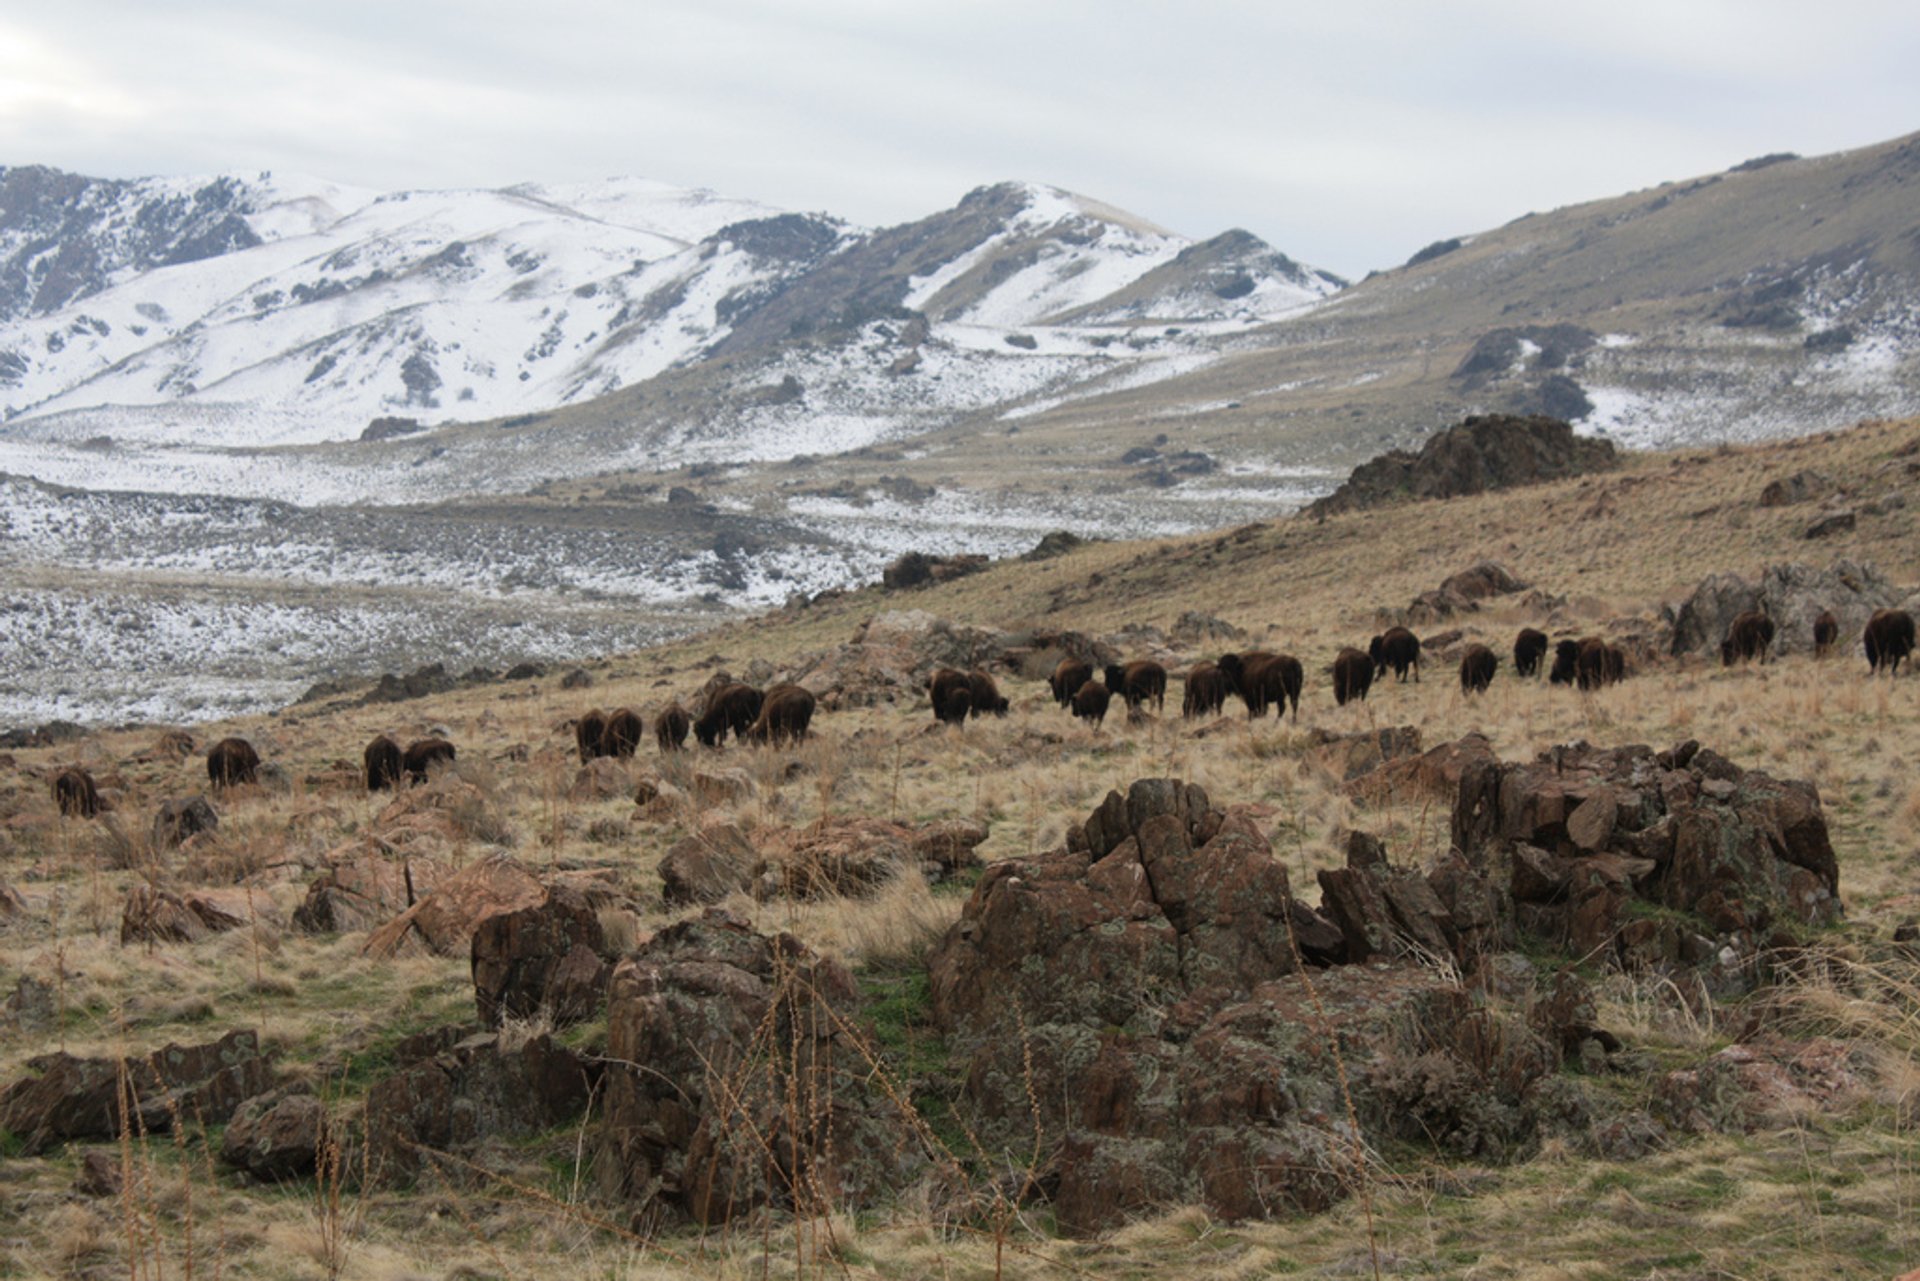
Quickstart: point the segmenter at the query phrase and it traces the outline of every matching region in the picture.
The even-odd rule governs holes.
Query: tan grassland
[[[640,816],[629,800],[575,801],[570,718],[589,706],[655,709],[709,677],[845,643],[873,613],[912,608],[966,624],[1110,633],[1202,610],[1307,663],[1300,721],[1180,721],[1176,675],[1165,716],[1089,729],[1059,712],[1038,680],[1003,678],[1012,714],[943,730],[920,704],[821,713],[804,747],[655,759],[650,734],[635,768],[673,779],[715,765],[747,771],[755,793],[730,808],[743,825],[804,825],[826,814],[985,821],[989,860],[1046,850],[1110,788],[1162,773],[1200,781],[1218,801],[1268,805],[1275,853],[1306,896],[1352,826],[1380,833],[1401,862],[1445,849],[1448,805],[1426,794],[1351,795],[1308,746],[1308,730],[1414,725],[1429,746],[1477,730],[1511,760],[1575,738],[1606,745],[1700,740],[1741,765],[1818,783],[1839,856],[1848,923],[1815,941],[1833,965],[1768,1000],[1768,1014],[1795,1030],[1857,1037],[1879,1064],[1870,1099],[1782,1130],[1692,1139],[1632,1162],[1598,1161],[1553,1143],[1519,1166],[1471,1169],[1419,1152],[1377,1153],[1367,1195],[1320,1216],[1235,1225],[1186,1208],[1090,1242],[1059,1238],[1038,1206],[992,1228],[939,1221],[915,1193],[880,1212],[755,1219],[718,1233],[632,1237],[621,1212],[580,1191],[573,1166],[578,1130],[483,1148],[467,1177],[428,1180],[410,1192],[247,1187],[215,1169],[199,1136],[141,1142],[136,1186],[98,1201],[72,1191],[84,1144],[27,1159],[0,1137],[0,1276],[471,1277],[1047,1276],[1890,1277],[1920,1265],[1920,958],[1887,940],[1920,906],[1920,676],[1871,679],[1855,650],[1746,668],[1641,658],[1625,683],[1588,696],[1515,678],[1506,657],[1488,695],[1468,700],[1444,666],[1337,710],[1324,672],[1335,651],[1378,630],[1376,617],[1483,557],[1567,601],[1550,631],[1632,637],[1709,572],[1844,557],[1875,562],[1896,584],[1920,585],[1920,503],[1861,518],[1855,531],[1809,543],[1810,505],[1763,509],[1754,501],[1767,480],[1814,467],[1866,498],[1919,493],[1920,419],[1764,446],[1629,457],[1618,473],[1478,497],[1310,521],[1294,517],[1197,538],[1096,546],[906,594],[864,589],[659,648],[590,662],[591,689],[563,691],[558,673],[387,706],[311,707],[193,730],[201,740],[246,734],[286,780],[223,797],[218,835],[186,858],[152,852],[145,833],[160,800],[205,790],[204,759],[143,759],[158,730],[106,731],[58,748],[20,751],[0,774],[0,879],[23,894],[29,911],[0,932],[0,1001],[28,974],[55,988],[54,1025],[27,1034],[0,1022],[0,1085],[20,1077],[35,1054],[128,1052],[250,1026],[338,1109],[352,1108],[400,1036],[474,1016],[464,958],[365,958],[360,935],[311,938],[287,923],[325,853],[362,842],[389,798],[368,798],[356,777],[360,747],[381,729],[409,737],[443,725],[460,748],[459,774],[485,801],[457,813],[436,852],[456,863],[504,846],[528,864],[613,867],[646,910],[608,923],[631,939],[676,917],[660,906],[658,860],[699,815]],[[760,926],[785,928],[868,974],[913,967],[965,900],[906,877],[873,901],[727,903]],[[1628,1093],[1730,1041],[1731,1029],[1655,982],[1604,979],[1603,1021],[1641,1052],[1649,1071],[1615,1083]],[[249,887],[258,924],[186,945],[120,945],[120,907],[139,878],[176,886]],[[90,767],[117,802],[108,821],[58,818],[45,779],[75,760]],[[1516,628],[1551,620],[1504,603],[1448,623],[1505,651]]]

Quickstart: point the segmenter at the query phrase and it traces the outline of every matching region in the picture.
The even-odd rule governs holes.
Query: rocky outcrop
[[[217,829],[219,822],[218,814],[205,797],[196,796],[188,798],[177,798],[163,802],[156,814],[150,837],[152,848],[158,853],[184,843],[194,836]]]
[[[205,1124],[223,1124],[243,1101],[268,1090],[273,1085],[271,1063],[262,1054],[254,1031],[232,1031],[216,1042],[186,1046],[170,1044],[141,1058],[83,1058],[63,1052],[31,1058],[26,1065],[35,1073],[0,1091],[0,1128],[18,1137],[27,1153],[35,1154],[58,1142],[81,1138],[115,1138],[124,1132],[159,1133],[170,1130],[176,1117],[188,1117]]]
[[[882,582],[886,590],[895,591],[943,583],[978,572],[988,566],[989,558],[983,554],[965,553],[941,557],[922,552],[907,552],[884,568]]]
[[[471,971],[481,1023],[494,1028],[509,1019],[525,1019],[544,1014],[555,1028],[581,1022],[597,1015],[610,970],[609,951],[597,913],[585,894],[571,884],[548,884],[543,901],[484,916],[475,924],[471,944]]]
[[[278,1183],[313,1174],[328,1131],[325,1106],[311,1094],[286,1091],[272,1091],[244,1101],[232,1116],[222,1136],[220,1155],[222,1162],[263,1182]]]
[[[1437,589],[1423,593],[1415,598],[1403,615],[1393,618],[1394,623],[1421,625],[1442,621],[1460,614],[1479,610],[1483,601],[1528,590],[1529,584],[1520,580],[1498,562],[1484,560],[1446,578]]]
[[[1779,655],[1813,652],[1813,623],[1823,611],[1831,610],[1839,623],[1840,644],[1854,645],[1875,610],[1898,606],[1904,594],[1873,564],[1840,559],[1824,569],[1798,563],[1769,565],[1757,585],[1731,572],[1714,573],[1703,580],[1676,612],[1671,647],[1673,655],[1702,653],[1715,658],[1735,616],[1756,609],[1774,621],[1776,632],[1770,652]]]
[[[429,893],[449,871],[440,861],[426,857],[388,858],[369,853],[352,853],[334,858],[327,870],[311,884],[306,900],[292,913],[295,927],[307,933],[339,933],[372,929],[406,910]]]
[[[244,891],[190,891],[183,894],[140,881],[130,888],[123,912],[120,935],[122,945],[138,942],[193,942],[209,934],[240,928],[253,922],[258,911]]]
[[[1306,511],[1317,518],[1410,500],[1448,498],[1610,470],[1618,464],[1615,448],[1608,440],[1576,436],[1568,422],[1541,416],[1471,416],[1458,426],[1431,436],[1418,454],[1393,449],[1358,467],[1334,493],[1311,504]]]
[[[1826,1037],[1797,1043],[1769,1034],[1720,1050],[1695,1067],[1671,1072],[1658,1084],[1658,1111],[1677,1129],[1696,1132],[1750,1133],[1758,1130],[1804,1125],[1809,1114],[1840,1112],[1870,1097],[1871,1068],[1867,1051]]]
[[[983,865],[975,849],[988,835],[985,825],[956,820],[922,826],[859,818],[831,818],[801,829],[778,829],[757,839],[760,858],[752,886],[760,898],[866,897],[876,893],[908,867],[917,870],[931,886]]]
[[[859,1208],[904,1185],[923,1164],[919,1146],[889,1098],[870,1087],[871,1059],[859,1049],[871,1040],[858,1018],[855,986],[847,970],[786,934],[767,935],[716,909],[661,930],[615,968],[608,1004],[608,1069],[597,1141],[604,1191],[634,1203],[643,1219],[686,1218],[701,1224],[721,1223],[764,1206]]]

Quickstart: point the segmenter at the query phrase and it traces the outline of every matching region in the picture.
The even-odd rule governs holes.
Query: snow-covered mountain
[[[275,174],[105,182],[27,166],[0,170],[0,410],[12,438],[72,441],[103,433],[96,409],[114,407],[111,436],[135,444],[252,447],[354,440],[382,417],[428,425],[508,417],[589,401],[715,357],[748,357],[772,370],[800,344],[817,372],[822,339],[856,339],[878,322],[896,346],[880,372],[897,381],[944,360],[974,367],[952,410],[972,410],[1154,357],[1114,339],[1138,323],[1239,326],[1309,306],[1338,289],[1338,279],[1299,266],[1242,231],[1199,245],[1122,212],[1050,187],[1008,183],[972,192],[953,209],[902,227],[869,232],[838,220],[640,180],[499,190],[379,193]]]

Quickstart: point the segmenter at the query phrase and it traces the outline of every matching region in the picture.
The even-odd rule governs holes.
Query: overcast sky
[[[1018,177],[1073,188],[1196,238],[1242,225],[1302,260],[1352,276],[1399,262],[1431,240],[1497,225],[1521,214],[1711,171],[1769,151],[1820,154],[1920,130],[1920,2],[1677,0],[1278,3],[1141,3],[1134,0],[788,0],[482,0],[446,5],[393,0],[25,0],[0,8],[0,164],[43,163],[105,177],[279,168],[379,188],[466,186],[640,175],[879,225],[924,216],[983,183]]]

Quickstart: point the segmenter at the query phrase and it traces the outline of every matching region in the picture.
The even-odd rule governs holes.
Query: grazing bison
[[[1222,656],[1218,663],[1231,688],[1247,705],[1249,720],[1262,716],[1269,705],[1275,707],[1277,716],[1285,716],[1290,702],[1297,721],[1299,696],[1304,682],[1304,669],[1297,659],[1289,655],[1250,651]]]
[[[1121,696],[1131,713],[1150,698],[1154,702],[1156,711],[1163,711],[1165,691],[1167,681],[1165,669],[1160,663],[1149,660],[1140,660],[1121,665],[1110,665],[1105,668],[1104,678],[1110,692]]]
[[[416,784],[423,784],[428,781],[430,769],[436,765],[451,765],[457,756],[454,744],[444,738],[434,737],[415,741],[406,748],[403,759],[404,770],[410,780]]]
[[[683,750],[692,722],[689,714],[676,700],[661,712],[656,721],[656,740],[660,751],[664,753]]]
[[[1102,724],[1108,709],[1111,696],[1111,688],[1100,682],[1088,679],[1073,696],[1071,702],[1072,712],[1075,717],[1090,722],[1096,726]]]
[[[757,721],[763,706],[764,696],[762,691],[738,682],[721,687],[712,694],[706,711],[693,725],[695,736],[703,746],[719,747],[730,730],[738,738]]]
[[[208,752],[207,765],[210,781],[216,787],[256,783],[260,759],[254,748],[245,740],[237,737],[229,737],[215,744]]]
[[[1523,628],[1516,637],[1513,648],[1513,654],[1516,674],[1523,677],[1532,677],[1537,674],[1542,660],[1549,646],[1549,639],[1544,632],[1532,628]]]
[[[1410,668],[1416,684],[1419,680],[1420,643],[1417,637],[1404,627],[1394,627],[1372,639],[1369,649],[1369,654],[1374,664],[1374,675],[1376,679],[1384,676],[1389,666],[1394,670],[1396,680],[1404,682]]]
[[[78,766],[72,766],[62,770],[52,781],[52,794],[60,815],[71,817],[92,818],[99,812],[100,806],[95,781],[87,770]]]
[[[399,742],[389,734],[380,734],[368,744],[363,755],[367,791],[391,790],[397,786],[404,770],[404,752]]]
[[[1497,659],[1492,650],[1483,644],[1473,644],[1468,647],[1461,661],[1459,672],[1461,688],[1464,693],[1483,693],[1488,689],[1496,671]]]
[[[1578,643],[1575,664],[1575,682],[1580,690],[1589,691],[1622,681],[1627,673],[1624,651],[1598,638],[1588,637]],[[1556,659],[1556,672],[1560,665]]]
[[[931,675],[928,682],[928,691],[936,722],[958,725],[966,720],[973,707],[973,685],[967,674],[952,668],[939,668]]]
[[[576,743],[580,760],[584,763],[603,754],[603,744],[608,717],[602,710],[594,709],[581,716],[575,724]]]
[[[609,715],[601,737],[600,754],[617,757],[631,757],[635,753],[644,733],[643,719],[632,708],[621,708]]]
[[[1817,657],[1823,657],[1830,653],[1838,639],[1839,627],[1837,617],[1828,609],[1822,612],[1816,619],[1813,626],[1813,634],[1815,653]]]
[[[1915,647],[1915,622],[1911,615],[1901,610],[1883,609],[1875,612],[1864,630],[1863,641],[1871,672],[1877,672],[1884,666],[1891,675],[1896,675],[1900,662],[1909,659]]]
[[[999,691],[993,678],[981,668],[975,667],[966,675],[971,687],[971,714],[976,717],[989,714],[1005,717],[1009,709],[1009,702]]]
[[[764,696],[761,713],[743,735],[747,741],[760,744],[799,743],[807,737],[809,724],[817,703],[812,692],[797,684],[786,683],[773,686]]]
[[[1337,705],[1343,706],[1353,699],[1365,700],[1375,676],[1375,665],[1370,656],[1352,647],[1346,647],[1339,652],[1334,661],[1332,669],[1334,693]]]
[[[1203,662],[1194,666],[1185,677],[1182,713],[1185,717],[1216,715],[1222,710],[1231,686],[1226,674],[1215,663]]]
[[[1731,623],[1727,636],[1721,644],[1721,655],[1724,666],[1731,666],[1736,662],[1747,662],[1756,659],[1764,663],[1775,633],[1774,622],[1760,611],[1749,610],[1737,615]]]
[[[1081,687],[1093,677],[1093,668],[1089,663],[1064,658],[1057,666],[1048,683],[1057,704],[1068,708]]]
[[[1578,674],[1580,643],[1570,639],[1563,639],[1555,646],[1555,656],[1549,675],[1549,683],[1557,685],[1571,685],[1576,683]]]

